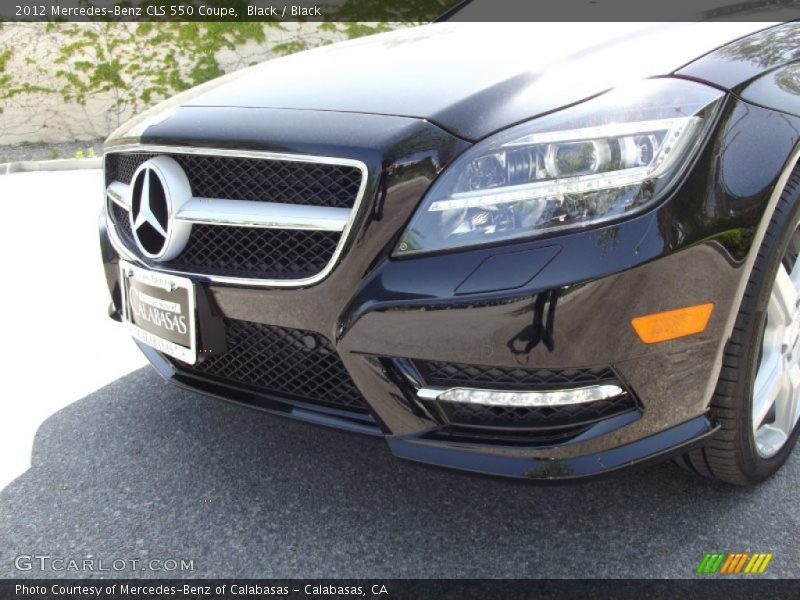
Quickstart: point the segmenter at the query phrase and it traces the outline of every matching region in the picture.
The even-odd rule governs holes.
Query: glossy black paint
[[[354,158],[368,165],[369,175],[364,204],[338,265],[324,281],[303,289],[250,289],[211,284],[195,278],[208,307],[200,319],[201,332],[220,316],[316,331],[333,340],[351,376],[372,407],[372,418],[321,410],[276,397],[185,377],[152,351],[145,352],[165,377],[192,389],[309,421],[374,434],[382,431],[398,456],[469,470],[530,478],[568,478],[588,475],[666,456],[701,442],[714,428],[705,414],[749,266],[773,191],[800,142],[796,87],[774,83],[781,77],[795,81],[795,65],[784,65],[750,79],[737,93],[760,99],[756,104],[728,95],[709,138],[692,166],[657,207],[633,218],[599,227],[545,238],[401,259],[390,258],[391,250],[432,181],[470,143],[424,119],[334,111],[186,106],[147,128],[141,138],[111,137],[108,148],[129,142],[273,151]],[[559,368],[611,365],[640,402],[642,411],[608,421],[563,445],[477,444],[443,436],[442,425],[421,409],[388,358],[440,360],[484,365]],[[631,317],[706,301],[716,305],[707,329],[702,334],[649,346],[639,341],[630,325]],[[101,224],[103,255],[114,314],[119,308],[117,257]],[[485,131],[519,115],[502,110],[480,126]],[[708,68],[684,75],[708,79]]]
[[[471,294],[521,288],[529,282],[549,264],[562,249],[558,244],[532,250],[523,250],[496,254],[485,259],[476,268],[454,291],[455,294]]]
[[[561,459],[533,458],[486,452],[485,449],[466,449],[462,446],[450,445],[433,445],[417,438],[391,438],[387,441],[394,454],[398,457],[414,461],[473,472],[539,481],[567,481],[611,474],[621,469],[644,465],[678,455],[701,445],[715,430],[704,416],[692,420],[656,434],[619,447],[600,451],[594,454]]]
[[[800,62],[795,62],[771,71],[750,82],[738,92],[739,96],[751,103],[769,107],[796,116],[800,116]]]
[[[180,95],[172,102],[183,106],[293,109],[296,115],[286,114],[289,121],[318,118],[316,111],[393,115],[425,119],[464,139],[477,140],[505,127],[586,99],[637,78],[667,76],[701,56],[715,50],[734,39],[769,27],[769,23],[631,23],[549,23],[533,32],[529,23],[438,23],[325,47],[266,62],[233,74]]]
[[[752,81],[777,68],[800,60],[800,22],[790,22],[745,36],[707,54],[676,71],[676,75],[708,82],[727,90],[739,92]],[[766,106],[770,106],[769,102],[761,102],[754,96],[747,99]]]

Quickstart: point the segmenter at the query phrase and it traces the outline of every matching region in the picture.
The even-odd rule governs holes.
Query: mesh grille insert
[[[361,184],[362,174],[359,167],[281,160],[190,154],[110,153],[105,157],[106,185],[116,180],[129,185],[137,167],[149,159],[161,155],[169,156],[180,164],[189,179],[193,195],[197,197],[260,201],[331,207],[352,208]]]
[[[533,369],[517,367],[497,367],[435,361],[414,361],[427,384],[438,386],[456,386],[479,387],[495,389],[547,389],[596,384],[616,380],[613,370],[609,367],[566,369]]]
[[[219,355],[209,357],[196,365],[190,366],[177,362],[173,362],[181,371],[247,386],[306,402],[359,411],[367,413],[367,404],[353,382],[330,341],[318,333],[239,320],[225,319],[227,351]]]
[[[129,216],[129,212],[122,208],[116,203],[109,201],[109,207],[114,225],[115,225],[118,233],[129,249],[135,249],[136,247],[133,237],[131,225]]]
[[[299,278],[312,276],[323,270],[332,257],[339,241],[340,234],[336,232],[266,229],[262,228],[200,225],[193,225],[189,244],[175,260],[163,264],[173,269],[206,274],[229,275],[255,275],[268,278]]]

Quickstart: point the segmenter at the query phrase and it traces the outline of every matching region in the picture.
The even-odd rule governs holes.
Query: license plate
[[[149,271],[121,261],[120,262],[123,317],[133,337],[161,352],[189,364],[195,364],[197,358],[195,314],[195,296],[194,287],[190,279]]]

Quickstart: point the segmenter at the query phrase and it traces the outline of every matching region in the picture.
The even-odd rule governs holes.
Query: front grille
[[[241,385],[260,391],[268,392],[299,401],[367,413],[367,404],[353,382],[330,341],[324,336],[313,332],[232,319],[224,319],[227,352],[211,356],[192,366],[173,361],[180,371],[228,383]]]
[[[259,280],[294,280],[309,279],[323,272],[334,259],[342,240],[341,232],[294,229],[277,229],[239,225],[193,224],[188,244],[176,258],[165,262],[154,262],[141,253],[133,237],[128,212],[108,199],[108,209],[111,220],[123,245],[143,263],[153,268],[204,275]],[[179,153],[112,153],[105,156],[106,185],[116,181],[129,185],[137,168],[146,161],[157,156],[169,156],[178,162],[186,174],[194,197],[229,200],[262,201],[337,208],[353,208],[361,186],[362,171],[356,166],[276,159]]]
[[[208,198],[261,201],[331,207],[352,208],[358,193],[362,178],[361,170],[353,166],[253,158],[174,153],[159,154],[149,153],[108,153],[105,160],[106,186],[115,180],[130,185],[135,170],[143,163],[156,156],[168,155],[180,164],[187,176],[194,196]]]
[[[551,430],[569,428],[576,430],[592,423],[637,409],[637,404],[631,393],[627,392],[614,398],[588,403],[562,406],[526,407],[495,406],[443,401],[425,401],[426,406],[446,424],[464,428],[519,430]],[[460,387],[499,390],[542,390],[567,389],[590,385],[615,384],[625,389],[611,367],[606,366],[587,368],[555,369],[543,369],[515,367],[502,367],[418,360],[413,362],[426,385],[441,387]]]
[[[460,386],[496,389],[500,390],[513,389],[543,389],[566,388],[587,385],[594,385],[615,380],[616,376],[610,367],[563,369],[533,369],[518,367],[506,367],[486,366],[436,361],[415,361],[416,366],[427,383],[431,385],[451,387]]]

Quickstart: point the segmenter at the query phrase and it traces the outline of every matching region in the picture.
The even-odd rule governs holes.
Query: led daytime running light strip
[[[545,391],[503,391],[467,388],[423,388],[418,390],[417,394],[419,398],[427,400],[434,400],[458,403],[511,407],[545,407],[560,406],[589,403],[608,399],[622,395],[626,393],[620,386],[607,384],[568,389]]]
[[[454,194],[449,199],[432,202],[429,208],[429,213],[457,209],[487,207],[502,204],[568,194],[584,193],[639,184],[652,176],[650,167],[637,167],[609,174],[604,173],[538,182],[516,186],[510,186],[497,189],[502,191],[479,190]]]
[[[627,122],[609,124],[569,130],[535,133],[512,141],[503,145],[503,147],[514,147],[522,145],[532,145],[567,142],[638,135],[667,130],[678,127],[682,130],[685,125],[692,117],[680,117],[668,119],[660,119],[625,123]]]

